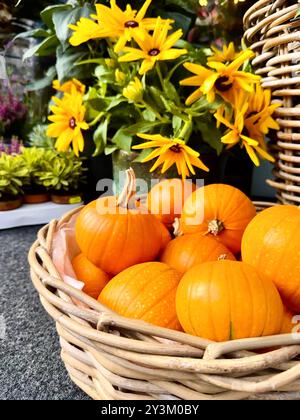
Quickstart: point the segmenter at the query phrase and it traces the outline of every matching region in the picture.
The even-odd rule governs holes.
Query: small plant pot
[[[0,199],[0,212],[14,210],[21,207],[23,203],[23,198],[21,197],[17,197],[15,198],[11,198],[1,201]]]
[[[51,199],[53,203],[65,205],[76,204],[80,204],[82,201],[82,197],[83,197],[82,193],[73,194],[65,193],[53,193],[55,194],[51,194]]]
[[[26,193],[24,197],[24,203],[29,204],[38,204],[45,203],[50,201],[50,194],[46,193]]]

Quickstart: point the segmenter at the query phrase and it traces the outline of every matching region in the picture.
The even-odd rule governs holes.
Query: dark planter
[[[27,204],[39,204],[44,203],[50,201],[50,195],[48,191],[44,188],[39,186],[35,186],[28,188],[24,188],[24,203]]]
[[[22,206],[23,202],[23,197],[17,196],[19,197],[15,197],[11,196],[12,197],[5,197],[1,199],[0,200],[0,212],[5,211],[9,211],[14,210]]]
[[[68,205],[73,204],[79,204],[82,202],[83,198],[83,194],[80,192],[57,191],[56,191],[51,194],[51,201],[56,204]]]

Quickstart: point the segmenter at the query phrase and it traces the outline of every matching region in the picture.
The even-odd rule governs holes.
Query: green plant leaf
[[[96,147],[96,149],[93,155],[94,157],[100,155],[104,150],[107,144],[107,135],[108,133],[109,115],[104,121],[99,124],[95,132],[94,133],[94,140]]]
[[[46,56],[50,55],[55,52],[56,47],[59,43],[57,38],[54,34],[44,40],[40,43],[28,49],[23,56],[23,60],[25,61],[27,59],[32,57],[36,55],[39,56]]]
[[[42,21],[46,24],[46,26],[52,30],[54,30],[53,15],[56,12],[66,10],[71,10],[73,6],[69,5],[65,4],[66,5],[55,5],[46,7],[41,13],[41,17]]]
[[[117,132],[112,139],[112,141],[115,145],[116,143],[117,148],[123,150],[130,152],[133,138],[133,136],[125,132],[124,128],[122,127],[121,129],[117,131]]]
[[[119,149],[118,148],[118,147],[114,145],[107,145],[105,148],[104,152],[106,156],[110,155]]]
[[[67,26],[70,24],[74,24],[79,21],[82,16],[87,18],[93,13],[93,9],[90,5],[86,3],[83,7],[80,7],[69,10],[60,10],[54,11],[52,18],[56,34],[59,40],[65,49],[69,44],[69,39],[72,34],[72,30]]]
[[[23,32],[17,35],[14,39],[15,40],[21,38],[46,38],[52,35],[50,32],[42,28],[37,28],[35,29]]]
[[[128,134],[135,135],[139,133],[144,133],[148,132],[154,128],[155,128],[163,124],[161,121],[152,122],[150,121],[141,121],[124,129],[124,132]]]
[[[84,69],[75,66],[76,62],[82,60],[86,53],[82,52],[78,52],[72,48],[69,48],[65,51],[62,46],[58,46],[57,51],[56,72],[57,70],[58,80],[62,81],[70,79],[73,77],[80,79],[80,75],[84,75]]]
[[[216,151],[219,156],[223,150],[224,146],[221,141],[222,136],[221,132],[216,126],[213,122],[205,122],[197,120],[195,122],[196,129],[201,132],[202,137],[203,141],[210,145]]]
[[[138,155],[133,161],[133,162],[140,163],[152,153],[153,149],[145,149],[141,151]]]

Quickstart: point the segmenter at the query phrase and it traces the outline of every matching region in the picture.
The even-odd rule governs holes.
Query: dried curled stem
[[[118,207],[128,208],[132,207],[133,198],[135,197],[136,193],[136,177],[133,169],[131,168],[126,171],[127,180],[122,192],[119,197],[117,203]]]

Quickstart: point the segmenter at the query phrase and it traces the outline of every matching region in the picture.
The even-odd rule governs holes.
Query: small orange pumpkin
[[[83,291],[90,296],[97,299],[99,295],[102,290],[110,280],[109,276],[102,270],[97,267],[88,260],[83,254],[79,254],[78,256],[73,259],[72,263],[77,279],[85,284]]]
[[[299,313],[300,309],[300,243],[299,239],[300,231],[300,210],[296,206],[280,205],[268,209],[257,215],[247,228],[244,235],[242,245],[242,257],[244,261],[251,265],[275,283],[282,297],[285,304],[292,310]]]
[[[247,196],[239,190],[231,186],[223,184],[214,184],[197,189],[187,200],[184,206],[180,226],[183,234],[187,234],[200,232],[204,234],[210,235],[216,238],[235,254],[239,253],[241,249],[241,243],[243,234],[248,224],[256,216],[256,210],[253,204]]]
[[[219,342],[231,340],[272,335],[280,332],[282,324],[283,306],[279,293],[272,282],[260,276],[255,269],[247,264],[235,261],[218,261],[205,263],[192,268],[184,275],[177,290],[176,303],[177,314],[180,322],[185,332],[208,339]]]
[[[222,259],[235,260],[235,258],[231,252],[221,243],[212,237],[205,236],[201,233],[196,234],[186,235],[178,237],[170,242],[167,246],[161,258],[161,261],[167,264],[179,272],[183,274],[193,267],[204,262],[221,260]]]
[[[161,229],[162,239],[161,243],[162,242],[160,254],[165,250],[167,246],[170,242],[172,239],[171,235],[169,231],[164,224],[161,223]]]
[[[300,332],[300,317],[297,318],[297,315],[291,311],[286,307],[284,307],[283,324],[282,322],[281,334],[290,334],[294,332]]]
[[[119,314],[125,317],[142,320],[155,325],[177,330],[181,330],[176,314],[175,301],[176,292],[181,276],[173,269],[163,263],[155,262],[151,262],[133,266],[124,271],[111,280],[101,293],[99,297],[99,301]]]
[[[147,199],[147,206],[150,212],[155,215],[157,219],[169,228],[171,228],[176,218],[181,216],[183,205],[186,200],[196,188],[194,184],[191,181],[179,179],[166,179],[156,184],[149,193]]]
[[[127,183],[120,197],[103,197],[87,205],[80,213],[76,222],[76,239],[81,252],[94,264],[103,270],[107,273],[115,275],[127,268],[135,264],[154,260],[157,258],[162,247],[162,230],[160,222],[152,215],[147,212],[143,207],[136,207],[135,193],[136,189],[135,175],[132,169],[127,171]]]

